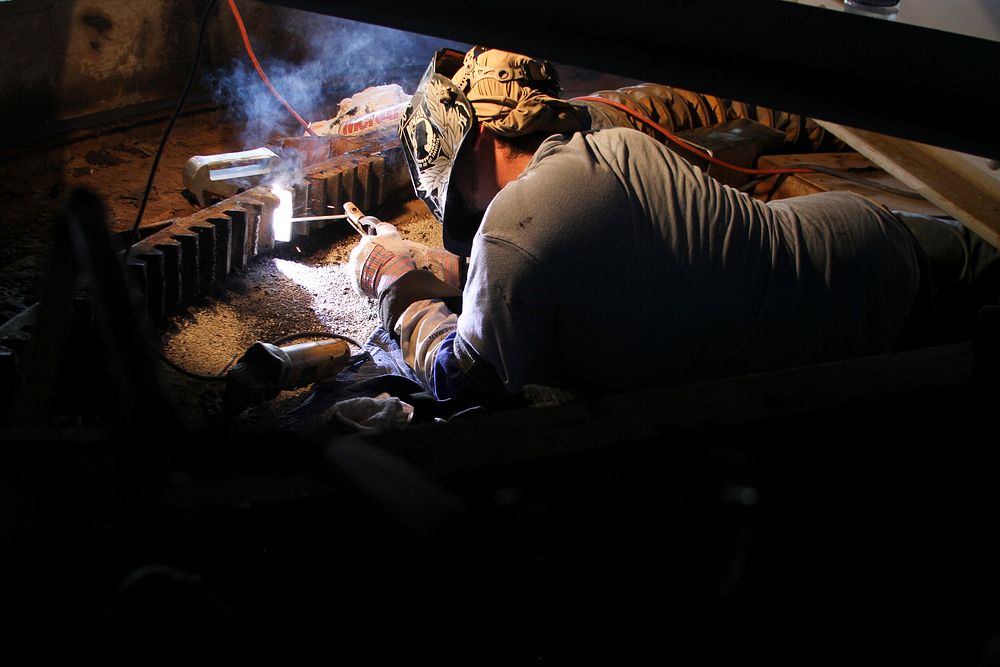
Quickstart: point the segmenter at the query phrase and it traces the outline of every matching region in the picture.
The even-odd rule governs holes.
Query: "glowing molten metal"
[[[275,210],[273,215],[272,230],[274,240],[286,242],[291,240],[292,226],[293,204],[293,191],[289,188],[278,185],[272,185],[272,191],[279,199],[279,205]]]

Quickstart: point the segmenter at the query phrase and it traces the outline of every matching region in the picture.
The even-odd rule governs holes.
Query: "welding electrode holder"
[[[376,235],[376,230],[372,221],[374,218],[367,216],[352,202],[348,201],[343,204],[344,210],[350,223],[359,234],[363,236],[368,235]]]
[[[350,351],[347,343],[339,338],[280,347],[271,343],[258,341],[249,348],[226,376],[223,397],[223,409],[227,414],[236,415],[249,407],[274,398],[281,391],[293,389],[331,378],[345,368],[350,362]]]

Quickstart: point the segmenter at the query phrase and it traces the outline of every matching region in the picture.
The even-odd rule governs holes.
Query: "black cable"
[[[232,356],[225,366],[219,371],[219,374],[222,375],[228,372],[233,365],[237,362],[241,355],[237,354]]]
[[[773,177],[769,175],[770,176],[764,176],[758,177],[747,182],[737,188],[739,191],[746,193],[751,193],[759,185]]]
[[[154,157],[135,221],[130,231],[128,239],[123,252],[123,266],[127,269],[130,252],[135,243],[138,232],[148,201],[157,170],[171,132],[179,117],[191,88],[198,70],[203,48],[205,31],[209,17],[215,5],[217,0],[210,0],[200,21],[197,46],[191,70],[184,89],[164,132]],[[178,372],[186,376],[203,381],[220,381],[225,379],[225,375],[205,375],[186,370],[171,360],[155,346],[151,346],[163,362]]]
[[[763,200],[765,203],[770,202],[775,194],[781,186],[784,181],[788,178],[789,174],[778,174],[772,186],[768,191],[765,196]]]
[[[123,255],[123,265],[127,268],[130,251],[135,242],[153,184],[156,172],[170,134],[182,110],[197,73],[203,46],[205,30],[208,20],[217,0],[210,0],[201,20],[194,62],[185,87],[164,133],[159,146],[155,154],[146,186],[140,204],[136,219],[130,233]]]

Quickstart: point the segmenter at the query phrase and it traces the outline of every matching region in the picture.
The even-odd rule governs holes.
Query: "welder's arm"
[[[453,334],[462,302],[460,258],[444,251],[438,253],[427,247],[402,240],[392,225],[370,218],[368,227],[376,229],[377,235],[364,237],[351,252],[349,267],[355,290],[361,294],[378,299],[382,324],[400,344],[406,362],[440,398],[461,395],[472,400],[479,390],[467,391],[462,381],[463,374],[454,363],[447,363],[449,378],[438,362],[458,347]],[[502,387],[495,393],[506,397]]]
[[[374,235],[366,235],[351,251],[348,265],[353,281],[355,292],[372,298],[376,298],[403,275],[417,268],[404,242],[393,225],[381,221],[371,216],[366,216],[360,221],[376,231]]]
[[[518,249],[502,242],[498,244],[485,239],[484,250],[472,266],[463,294],[425,271],[412,271],[393,284],[379,300],[383,326],[398,338],[406,361],[434,391],[438,399],[462,397],[485,404],[510,401],[522,388],[539,366],[538,359],[549,344],[552,326],[549,321],[552,311],[546,303],[551,291],[541,282],[537,264]]]
[[[461,363],[457,351],[463,349],[462,340],[457,334],[458,323],[463,304],[462,292],[455,287],[441,280],[428,270],[414,270],[402,277],[380,296],[380,315],[383,326],[399,343],[405,361],[439,399],[461,398],[476,404],[496,403],[509,398],[491,368],[477,365],[474,378],[472,364]]]
[[[402,275],[416,268],[426,269],[451,286],[461,289],[464,279],[465,260],[441,248],[433,248],[413,241],[402,239],[393,225],[383,222],[372,216],[365,216],[358,221],[374,231],[375,235],[365,235],[350,253],[349,268],[356,293],[374,298]]]
[[[464,269],[467,265],[465,259],[453,254],[442,248],[431,247],[409,240],[403,241],[417,267],[431,271],[436,276],[448,284],[461,289],[464,284]]]

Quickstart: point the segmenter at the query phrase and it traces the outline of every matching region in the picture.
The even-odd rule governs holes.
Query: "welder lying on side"
[[[978,302],[997,300],[997,251],[956,225],[923,216],[899,216],[859,194],[829,192],[764,203],[712,179],[651,136],[629,127],[592,128],[573,105],[557,98],[558,81],[552,64],[508,52],[475,48],[453,69],[438,58],[411,100],[399,130],[416,191],[443,224],[448,272],[421,269],[392,225],[377,224],[378,235],[363,238],[350,256],[357,290],[378,300],[383,326],[397,338],[407,363],[441,398],[460,397],[482,405],[516,404],[529,384],[556,387],[575,395],[624,391],[870,355],[926,343],[927,308],[933,288],[928,258],[917,237],[955,245],[980,275]]]

